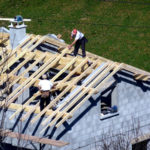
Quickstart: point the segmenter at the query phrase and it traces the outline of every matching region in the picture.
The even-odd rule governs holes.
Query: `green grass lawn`
[[[89,41],[86,48],[89,51],[96,54],[115,61],[122,62],[132,65],[145,70],[150,71],[150,0],[112,0],[112,2],[108,1],[94,0],[0,0],[0,17],[13,17],[17,15],[21,15],[25,18],[31,18],[33,22],[27,23],[28,27],[27,32],[37,34],[43,35],[49,33],[62,34],[64,40],[68,43],[72,42],[69,40],[71,29],[76,28],[85,33],[85,34]],[[0,26],[8,26],[10,22],[0,22]]]

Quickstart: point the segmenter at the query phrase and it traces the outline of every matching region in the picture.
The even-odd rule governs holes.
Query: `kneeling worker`
[[[78,29],[73,29],[73,31],[71,33],[71,41],[74,37],[74,40],[68,47],[70,50],[75,43],[74,54],[75,57],[78,53],[79,48],[81,45],[82,53],[82,57],[86,57],[85,47],[85,43],[89,42],[88,41],[84,35],[84,34],[77,30]]]
[[[40,108],[40,110],[43,110],[45,106],[46,106],[50,103],[50,91],[53,86],[54,88],[54,84],[49,80],[48,80],[46,75],[44,74],[42,77],[42,81],[41,79],[38,85],[38,87],[41,93]],[[44,104],[46,103],[46,105]]]

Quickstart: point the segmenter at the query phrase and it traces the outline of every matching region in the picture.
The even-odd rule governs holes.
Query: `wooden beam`
[[[86,59],[85,59],[75,68],[62,80],[59,82],[59,85],[61,85],[61,84],[66,82],[66,81],[70,79],[70,77],[76,73],[76,71],[77,73],[79,69],[80,71],[80,67],[81,68],[87,63],[88,59],[87,57]],[[84,71],[83,70],[83,72],[84,72]]]
[[[0,45],[2,45],[6,46],[6,42],[8,41],[8,38],[3,38],[5,39],[0,39]]]
[[[1,131],[0,132],[1,132],[1,136],[7,137],[7,136],[12,138],[16,138],[18,139],[30,141],[39,143],[44,144],[52,145],[60,147],[70,144],[62,141],[61,141],[50,139],[40,137],[28,135],[19,133],[13,132],[9,130],[3,130]]]
[[[29,42],[30,42],[30,41],[33,37],[32,33],[31,35],[30,35],[20,44],[12,51],[16,50],[15,51],[21,48],[26,44]],[[23,50],[23,49],[22,48],[22,50]]]
[[[9,119],[11,120],[12,119],[19,113],[24,109],[25,109],[26,106],[30,104],[30,102],[32,102],[36,97],[40,95],[40,92],[38,92],[32,96],[25,104],[23,104],[21,108],[17,109],[17,111],[10,116]]]
[[[9,33],[0,32],[0,38],[3,38],[1,39],[5,38],[9,38]]]
[[[67,47],[69,45],[65,43],[63,43],[50,37],[46,36],[45,42],[49,43],[53,45],[55,45],[61,47]]]
[[[22,49],[22,51],[26,49],[27,49],[33,45],[33,43],[34,43],[38,40],[40,36],[38,35],[34,37],[32,36],[31,35],[32,40],[29,41]]]
[[[42,37],[36,41],[37,42],[28,49],[30,51],[34,50],[37,46],[43,42],[46,37],[44,36]]]
[[[148,78],[148,76],[147,75],[139,74],[140,75],[135,75],[135,80],[143,80]]]
[[[24,121],[34,112],[35,112],[37,107],[39,106],[40,102],[39,102],[34,106],[33,107],[33,108],[24,115],[21,117],[20,121]],[[49,113],[52,113],[52,110],[50,110],[51,112]]]
[[[131,144],[133,145],[139,143],[150,139],[150,133],[144,135],[142,135],[131,140]]]
[[[73,61],[71,60],[75,58],[73,56],[67,57],[69,56],[65,57],[61,57],[61,58],[58,64],[55,65],[55,68],[59,70],[62,70],[66,65],[67,64],[71,62],[69,61]],[[71,71],[77,67],[78,67],[78,66],[83,60],[84,59],[77,56],[77,58],[76,63],[75,63],[69,68],[67,69],[70,71]],[[44,59],[44,63],[48,61],[47,60],[51,57],[53,57],[57,54],[48,53],[47,57]],[[86,65],[83,66],[85,67],[83,67],[79,69],[78,69],[77,73],[79,74],[83,73],[81,72],[88,67],[87,63]],[[36,50],[35,53],[36,53],[36,57],[34,58],[38,59],[38,57],[44,52],[42,52],[38,50]],[[89,59],[87,56],[86,58],[89,60]],[[99,62],[101,62],[100,60]]]
[[[11,103],[8,108],[9,109],[13,110],[17,110],[23,107],[23,105],[21,104]],[[27,113],[31,111],[36,105],[28,105],[24,108],[24,112],[28,112]],[[35,114],[39,114],[41,112],[40,109],[39,105],[35,108],[34,112]],[[45,114],[45,116],[48,116],[52,114],[53,110],[52,109],[48,109]],[[3,107],[6,108],[5,104],[6,104],[5,100],[3,101],[1,101],[0,104],[1,105],[5,106]],[[62,112],[57,112],[60,113]]]
[[[68,64],[60,71],[50,80],[53,82],[63,73],[74,63],[75,63],[75,62],[77,58],[76,56],[74,59],[73,57],[73,60]]]
[[[140,74],[147,75],[147,80],[150,79],[150,73],[135,67],[125,64],[123,64],[121,69],[122,69],[126,70],[135,74]]]

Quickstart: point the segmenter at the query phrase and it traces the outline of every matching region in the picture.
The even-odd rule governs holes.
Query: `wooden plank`
[[[134,76],[133,74],[134,78],[136,78],[142,74],[134,74]]]
[[[122,67],[122,69],[126,70],[135,74],[140,74],[147,75],[149,80],[150,78],[150,73],[138,68],[125,64],[123,64]]]
[[[31,111],[27,111],[27,113],[23,116],[21,116],[23,117],[19,120],[24,121],[34,112],[35,112],[40,103],[39,101],[36,105],[34,105],[32,109],[29,110]],[[49,115],[48,116],[52,114],[53,111],[51,110],[47,110],[46,113],[46,115],[48,111]],[[39,111],[38,115],[40,113]],[[95,89],[95,91],[96,91],[96,90]]]
[[[31,121],[31,123],[33,123],[41,116],[51,107],[53,106],[53,104],[57,103],[63,95],[67,93],[72,87],[71,83],[70,85],[66,86],[68,87],[64,89],[63,92],[62,92],[48,105],[41,111],[41,113],[34,117]],[[78,81],[79,80],[83,78],[85,75],[86,77],[86,73],[88,70],[88,69],[82,73],[72,84],[76,84]],[[93,63],[89,68],[90,68],[94,67],[97,63],[97,62]],[[67,76],[66,78],[68,78]]]
[[[97,91],[96,95],[99,91],[100,93],[100,90],[104,90],[108,88],[113,84],[115,83],[115,80],[110,80],[112,81],[107,81],[103,86],[102,88],[98,89],[96,87],[96,93]],[[95,88],[91,89],[92,90]],[[95,94],[95,93],[94,92],[94,94]]]
[[[149,76],[147,76],[141,80],[145,81],[148,81],[149,80]]]
[[[43,59],[45,58],[46,54],[47,53],[45,53],[41,56],[42,57],[37,60],[31,65],[23,72],[21,74],[18,78],[10,83],[9,87],[10,87],[14,84],[18,82],[26,73],[30,70],[38,63]],[[4,90],[5,90],[5,89],[4,88]]]
[[[78,70],[84,66],[86,64],[88,60],[88,58],[85,58],[80,64],[67,75],[64,79],[59,82],[58,86],[62,84],[63,83],[64,83],[68,80],[69,80],[70,77],[77,72],[78,72]]]
[[[25,39],[27,40],[25,40],[14,49],[13,52],[15,49],[15,51],[19,49],[27,43],[29,42],[29,39],[30,41],[33,36],[32,34],[30,35]],[[22,48],[22,50],[23,50],[23,49]]]
[[[33,59],[35,57],[35,53],[29,53],[28,57],[23,60],[20,64],[9,73],[9,76],[14,74],[21,68],[29,61]]]
[[[64,83],[62,83],[60,80],[55,82],[55,83],[59,84],[54,88],[56,89],[51,89],[51,92],[58,90],[62,90],[62,88],[64,88],[70,84],[72,84],[72,88],[71,91],[76,87],[78,86],[71,83],[73,82],[73,81],[77,79],[77,77],[73,77],[75,78],[72,78],[68,81]],[[27,77],[23,77],[16,83],[20,84],[24,84],[23,83],[26,79],[27,81]],[[17,78],[21,76],[18,76],[12,75],[12,76],[9,80],[10,83],[14,80],[19,79]],[[38,84],[40,80],[38,79],[36,79],[36,80],[33,84],[32,86],[37,87],[38,87]],[[3,78],[3,76],[5,77],[7,75],[2,75],[1,74],[1,78]],[[86,74],[89,74],[91,72],[88,73]],[[82,86],[85,88],[87,87]],[[91,71],[92,73],[92,70],[90,70]],[[61,83],[60,85],[60,81]],[[9,85],[10,88],[10,84]]]
[[[22,107],[24,106],[21,104],[11,103],[8,108],[9,109],[13,110],[17,110],[21,108]],[[27,105],[24,110],[26,112],[28,112],[33,109],[35,105]],[[35,114],[39,114],[40,112],[40,108],[41,107],[37,106],[34,112]],[[54,111],[50,110],[46,110],[48,111],[44,114],[47,116],[48,116]],[[5,104],[6,102],[4,101],[6,100],[2,101],[1,100],[0,105],[4,105],[4,106],[6,109]]]
[[[0,38],[3,38],[1,39],[5,38],[9,38],[9,33],[0,32]]]
[[[143,75],[144,74],[140,74],[134,78],[136,79],[134,80],[139,80]]]
[[[105,87],[105,83],[117,72],[122,68],[123,63],[122,63],[118,65],[117,65],[111,73],[100,83],[102,84],[100,84],[95,88],[99,91],[102,87],[103,88],[104,85]],[[106,83],[106,85],[107,85],[107,84]]]
[[[9,49],[8,51],[7,48],[3,47],[5,48],[1,47],[0,48],[0,55],[2,58],[3,60],[5,56],[6,58],[7,53],[9,53]]]
[[[67,57],[69,56],[65,57],[61,57],[61,58],[59,62],[55,67],[56,68],[59,70],[62,70],[66,65],[66,64],[70,63],[70,61],[75,57],[70,56],[72,57]],[[83,58],[78,57],[75,64],[73,65],[71,66],[73,67],[68,68],[68,71],[71,71],[77,67],[78,67],[78,65],[82,62]],[[87,63],[85,66],[84,64],[84,67],[78,70],[77,73],[80,74],[81,74],[84,69],[88,67]],[[48,57],[45,59],[44,60],[45,63],[47,61],[49,57],[52,57],[56,54],[50,53],[48,53]],[[37,58],[42,54],[40,53],[43,53],[38,50],[34,51],[36,52],[36,58]],[[89,59],[87,56],[86,58],[89,60]],[[101,62],[100,60],[99,62]]]
[[[31,46],[28,50],[30,51],[34,50],[37,46],[43,42],[45,41],[43,40],[47,37],[44,36],[43,37],[37,40],[35,44]]]
[[[0,39],[0,44],[6,46],[6,42],[8,41],[8,38],[3,38],[5,39]]]
[[[71,66],[73,65],[71,64],[75,64],[74,63],[77,59],[77,57],[74,57],[76,58],[72,58],[74,59],[68,64],[60,71],[58,72],[60,73],[58,73],[53,77],[51,81],[53,82],[54,81],[63,73]]]
[[[24,103],[20,109],[19,109],[9,117],[10,121],[12,119],[19,113],[24,109],[25,109],[26,106],[30,104],[30,102],[32,102],[36,97],[40,95],[40,92],[38,92],[32,96],[25,104]]]
[[[149,77],[146,75],[141,74],[140,76],[139,74],[139,76],[134,79],[136,80],[143,80]]]
[[[37,60],[31,65],[22,73],[21,74],[17,79],[10,84],[10,87],[17,82],[30,70],[39,62],[44,59],[47,54],[47,52],[43,54],[42,55],[39,59],[38,57],[38,60]],[[4,92],[8,89],[3,89],[5,90],[1,90]],[[56,56],[56,55],[55,54],[55,56]],[[53,58],[54,58],[54,57],[53,56]]]
[[[22,51],[29,48],[29,47],[33,45],[33,43],[37,41],[38,40],[40,36],[38,35],[35,37],[32,36],[32,40],[27,43],[22,49]]]
[[[81,104],[82,106],[84,102],[88,99],[94,94],[94,90],[91,90],[89,94],[80,102],[69,112],[71,113],[67,113],[69,114],[65,116],[60,122],[56,124],[56,127],[58,127],[67,119],[69,119],[67,118],[71,115],[72,116],[75,111],[79,108],[81,107]],[[103,88],[104,84],[119,70],[121,68],[122,64],[118,65],[120,66],[116,66],[116,67],[102,82],[95,88],[99,90],[101,89],[99,88]],[[89,89],[84,89],[87,90]]]
[[[38,63],[45,58],[46,54],[43,54],[43,56],[41,56],[41,58],[37,60],[31,65],[23,72],[21,74],[17,79],[18,80],[21,78],[30,70]],[[15,95],[15,91],[19,91],[25,84],[31,80],[33,79],[31,78],[35,78],[33,77],[37,75],[36,74],[42,70],[42,68],[45,68],[43,67],[41,68],[39,69],[37,73],[36,72],[33,74],[28,78],[26,78],[28,79],[24,81],[26,82],[22,83],[24,84],[20,86],[16,89],[15,89],[11,95],[8,95],[11,97],[14,93]],[[17,82],[15,81],[12,83],[14,84]]]
[[[150,139],[150,133],[146,134],[145,134],[137,137],[131,140],[131,144],[133,145],[139,143],[141,143],[142,142]]]
[[[9,130],[2,130],[1,132],[1,136],[7,137],[7,136],[12,138],[16,138],[18,139],[30,141],[39,143],[44,144],[52,145],[60,147],[70,144],[62,141],[55,140],[44,138],[39,137],[35,136],[28,135],[19,133],[13,132]]]
[[[9,80],[9,84],[10,82],[9,87],[6,88],[10,88],[10,86],[14,85],[12,84],[15,79],[16,81],[19,77],[20,78],[19,81],[17,81],[17,84],[21,84],[20,85],[24,83],[22,82],[26,82],[24,81],[28,79],[28,77],[22,77],[13,75],[9,78],[6,79]],[[60,80],[55,82],[58,83],[59,85],[58,87],[58,85],[54,88],[56,89],[51,89],[52,92],[58,90],[60,90],[65,87],[69,84],[72,84],[70,83],[78,77],[76,77],[72,78],[70,81],[63,83],[59,84],[60,83]],[[40,79],[36,79],[35,84],[34,82],[32,86],[37,87],[38,87],[38,82],[39,84]],[[7,77],[7,74],[3,74],[0,76],[0,80]],[[3,90],[5,89],[1,90],[1,93]],[[75,84],[74,86],[76,86]]]
[[[68,45],[68,44],[60,42],[59,41],[47,36],[46,37],[45,42],[50,43],[57,46],[62,47],[67,47]]]
[[[25,121],[32,113],[36,111],[36,109],[40,104],[40,102],[38,102],[33,108],[24,115],[21,117],[20,121]],[[52,110],[50,110],[51,112],[52,114]]]
[[[60,122],[56,124],[57,129],[64,121],[65,121],[70,117],[68,116],[73,116],[74,111],[76,111],[80,106],[81,108],[81,106],[86,100],[90,98],[93,93],[93,91],[89,91],[91,92],[80,102],[78,103],[80,104],[75,105],[77,106],[70,111],[72,112],[69,112],[69,115],[65,116],[60,120],[62,121],[58,121]],[[41,133],[45,130],[48,126],[42,130]]]
[[[24,57],[22,56],[26,54],[26,51],[21,51],[23,52],[19,52],[21,53],[16,57],[12,60],[14,61],[10,60],[9,64],[8,62],[7,64],[6,62],[6,67],[1,66],[3,67],[3,72],[4,72],[13,64],[19,59],[22,57]],[[16,46],[18,47],[14,49],[10,55],[11,56],[8,56],[5,61],[5,63],[7,59],[7,63],[8,61],[8,59],[10,59],[13,55],[14,57],[14,55],[21,46],[23,46],[27,41],[28,43],[28,40],[32,37],[28,37],[27,39],[18,46]],[[2,62],[2,64],[3,64],[3,63]]]

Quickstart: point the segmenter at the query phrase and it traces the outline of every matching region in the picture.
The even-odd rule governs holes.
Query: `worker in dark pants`
[[[47,81],[47,77],[48,76],[44,75],[42,77],[42,81],[41,79],[38,85],[39,89],[41,93],[40,108],[40,110],[43,110],[45,106],[47,106],[50,102],[50,91],[53,86],[54,86],[52,82],[48,80]]]
[[[73,31],[71,33],[71,41],[74,37],[74,40],[68,47],[70,50],[75,43],[74,54],[75,57],[78,53],[79,48],[81,45],[82,53],[82,57],[86,57],[85,47],[85,43],[89,42],[88,41],[84,35],[84,34],[77,30],[78,29],[73,29]]]

